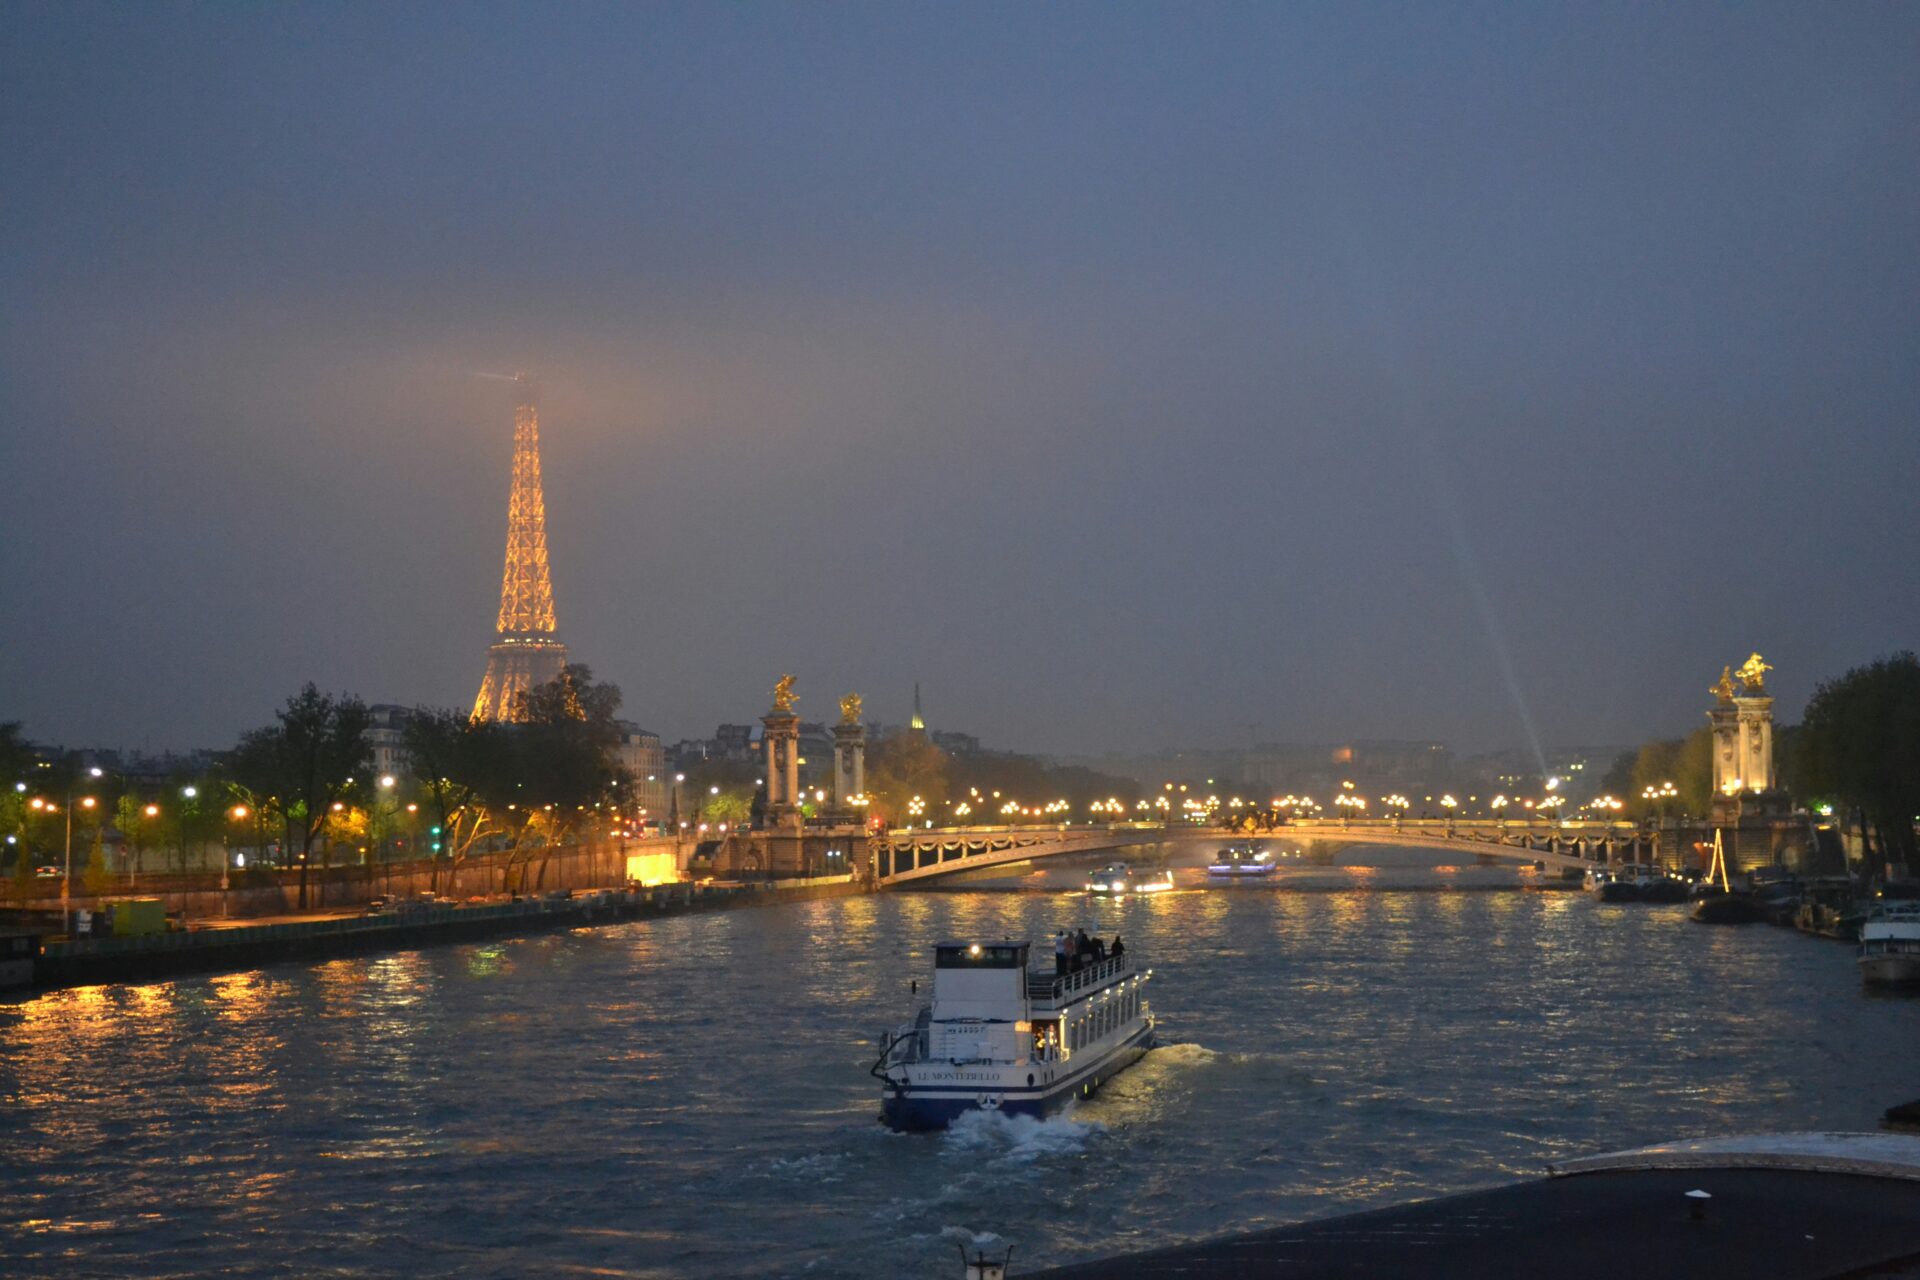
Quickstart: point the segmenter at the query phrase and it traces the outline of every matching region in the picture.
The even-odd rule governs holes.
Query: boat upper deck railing
[[[1036,971],[1028,971],[1028,995],[1030,1000],[1048,1000],[1056,1002],[1063,997],[1102,985],[1127,971],[1130,966],[1131,956],[1125,954],[1089,964],[1080,969],[1063,974],[1052,974]]]

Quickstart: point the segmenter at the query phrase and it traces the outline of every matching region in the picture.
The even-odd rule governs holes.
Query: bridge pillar
[[[768,827],[796,825],[799,817],[798,800],[798,715],[776,708],[762,717],[767,753],[767,823]]]
[[[852,803],[855,798],[864,794],[864,752],[866,740],[865,725],[857,721],[844,719],[831,730],[835,741],[835,801],[840,810],[853,813],[859,807]]]

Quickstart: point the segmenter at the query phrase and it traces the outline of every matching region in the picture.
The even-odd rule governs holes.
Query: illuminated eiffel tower
[[[534,384],[526,374],[513,378],[515,415],[514,452],[505,559],[497,640],[489,649],[485,675],[473,711],[474,719],[512,720],[516,695],[559,676],[566,662],[566,646],[555,638],[556,621],[548,560],[539,451],[539,428]]]

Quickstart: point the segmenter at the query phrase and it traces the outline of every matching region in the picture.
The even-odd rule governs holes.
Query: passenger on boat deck
[[[1077,931],[1075,944],[1076,968],[1081,967],[1091,962],[1093,953],[1091,940],[1083,928]]]
[[[1095,963],[1103,961],[1107,958],[1106,946],[1102,940],[1097,936],[1091,939],[1092,959]]]
[[[1056,974],[1063,975],[1069,971],[1069,947],[1068,936],[1065,931],[1061,930],[1054,935],[1054,948],[1056,964]]]
[[[1113,944],[1109,951],[1109,956],[1116,959],[1124,955],[1125,951],[1124,944],[1120,936],[1116,934]]]

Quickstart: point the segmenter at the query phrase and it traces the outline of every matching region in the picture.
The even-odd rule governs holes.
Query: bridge
[[[878,886],[893,887],[975,870],[1057,856],[1115,850],[1134,845],[1180,841],[1280,840],[1326,850],[1358,844],[1425,849],[1558,869],[1583,869],[1597,862],[1658,860],[1657,836],[1630,822],[1555,822],[1484,819],[1297,819],[1268,830],[1247,831],[1162,823],[925,829],[897,828],[876,841],[873,872]]]

